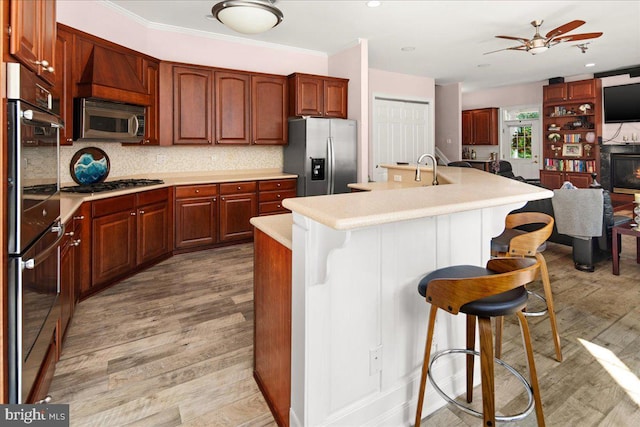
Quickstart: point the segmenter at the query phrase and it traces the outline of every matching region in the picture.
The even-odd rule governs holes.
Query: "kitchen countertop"
[[[61,220],[64,224],[80,206],[83,202],[96,200],[173,186],[184,185],[210,184],[230,182],[263,180],[296,178],[297,175],[286,173],[272,169],[260,169],[258,170],[246,170],[215,172],[165,173],[167,174],[150,174],[118,177],[112,179],[146,178],[151,179],[161,179],[165,182],[162,184],[128,188],[124,189],[97,193],[70,193],[62,192],[60,198]],[[71,185],[75,185],[75,183],[68,183],[61,186]]]
[[[251,224],[280,243],[287,248],[291,250],[292,248],[292,229],[293,219],[292,214],[281,214],[277,215],[270,215],[250,218]]]
[[[413,183],[371,183],[351,184],[351,188],[363,190],[374,190],[395,189],[395,191],[366,191],[344,194],[287,199],[283,201],[283,206],[295,213],[300,214],[334,229],[347,230],[387,223],[504,205],[552,197],[553,193],[549,190],[472,168],[448,167],[438,167],[439,186],[417,186]],[[397,169],[401,171],[415,171],[415,166],[381,165],[390,169]],[[423,183],[430,183],[430,179],[423,177]],[[429,166],[421,170],[432,171]]]

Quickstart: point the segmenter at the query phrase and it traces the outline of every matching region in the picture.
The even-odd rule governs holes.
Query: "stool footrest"
[[[460,349],[447,349],[436,352],[429,363],[428,374],[429,381],[440,396],[449,403],[454,405],[466,413],[483,419],[483,414],[475,410],[470,407],[459,402],[447,395],[436,383],[432,375],[433,364],[440,357],[452,354],[462,354],[473,355],[479,357],[480,353],[474,350]],[[494,361],[505,368],[523,384],[528,398],[528,403],[526,409],[522,412],[517,414],[505,416],[495,416],[496,421],[505,422],[517,421],[526,418],[532,411],[534,407],[534,403],[532,387],[526,379],[517,370],[500,359],[494,357]]]
[[[546,308],[545,309],[538,311],[523,311],[523,314],[528,317],[539,317],[543,316],[548,313],[548,309]],[[535,292],[528,290],[527,291],[528,295],[532,296],[544,302],[545,307],[547,307],[548,307],[546,298],[543,296]]]

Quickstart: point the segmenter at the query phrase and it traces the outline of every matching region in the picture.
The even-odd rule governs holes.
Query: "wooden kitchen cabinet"
[[[271,180],[259,181],[258,186],[259,215],[266,215],[288,213],[289,211],[282,206],[282,201],[287,198],[296,197],[296,179],[283,179],[281,180]]]
[[[175,249],[190,249],[206,247],[216,244],[218,240],[218,184],[208,184],[206,185],[193,185],[176,187],[175,194]]]
[[[29,1],[19,0],[10,0],[10,22],[11,28],[9,50],[14,57],[29,69],[35,72],[45,81],[53,85],[56,80],[56,74],[57,60],[55,52],[56,46],[56,2],[49,0],[33,0]]]
[[[60,247],[60,292],[59,296],[61,311],[60,322],[58,326],[58,341],[62,343],[73,314],[75,305],[77,300],[76,291],[76,281],[77,275],[76,270],[79,270],[81,259],[78,255],[77,247],[82,243],[81,234],[82,232],[80,223],[74,215],[65,225],[65,236],[62,241]],[[61,345],[57,348],[61,351]],[[76,267],[76,260],[78,264]]]
[[[251,239],[253,235],[253,227],[250,223],[250,218],[258,215],[257,202],[257,186],[255,181],[241,182],[220,184],[220,199],[219,212],[220,216],[219,229],[220,232],[219,237],[219,242],[227,242],[239,240]]]
[[[598,96],[599,88],[596,79],[589,79],[564,83],[551,84],[543,87],[543,103],[553,103],[567,101],[576,101],[583,100],[590,101]]]
[[[136,218],[135,195],[128,195],[100,200],[93,202],[92,211],[92,290],[128,273],[136,267]]]
[[[242,144],[247,145],[251,143],[250,111],[251,91],[250,75],[246,73],[237,72],[215,71],[215,114],[216,144],[234,144],[238,145]]]
[[[73,95],[72,62],[71,58],[73,46],[73,35],[64,29],[58,29],[57,33],[56,52],[56,65],[58,69],[56,73],[56,81],[53,89],[54,103],[58,104],[60,116],[65,123],[65,127],[59,130],[60,145],[72,145],[73,141]]]
[[[291,391],[291,283],[292,260],[291,250],[272,238],[256,227],[254,239],[254,361],[254,376],[279,426],[288,426]]]
[[[344,79],[331,77],[295,73],[288,76],[289,94],[289,113],[293,116],[304,116],[338,118],[347,118],[348,110],[347,97],[348,99],[348,79]]]
[[[130,274],[138,269],[169,256],[172,247],[170,237],[171,211],[169,207],[170,193],[168,188],[162,188],[124,196],[113,197],[92,202],[91,259],[91,282],[89,288],[83,289],[83,296],[101,289],[118,279]]]
[[[466,110],[462,112],[462,145],[498,145],[499,139],[499,128],[498,108],[484,108],[482,109]]]
[[[288,117],[287,109],[288,97],[287,80],[285,76],[251,75],[251,111],[252,143],[258,145],[285,145],[288,141],[287,137],[288,127],[287,117]]]
[[[166,100],[161,108],[161,138],[170,144],[212,144],[215,134],[213,130],[214,123],[213,119],[214,109],[214,82],[212,69],[204,67],[173,66],[169,65],[170,77],[162,69],[166,66],[161,63],[161,99]],[[169,97],[162,97],[167,91],[166,86],[169,86]],[[170,125],[167,130],[163,133],[163,124]],[[170,98],[172,102],[173,110],[167,105]]]
[[[146,118],[145,125],[145,133],[143,138],[137,143],[123,143],[123,145],[159,145],[160,134],[159,129],[159,62],[147,59],[143,59],[143,84],[147,92],[149,99],[149,104],[145,109]]]

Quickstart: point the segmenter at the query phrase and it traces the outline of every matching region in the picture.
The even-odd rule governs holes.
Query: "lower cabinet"
[[[590,174],[586,173],[573,172],[549,171],[541,170],[540,175],[541,185],[550,189],[559,189],[566,181],[570,182],[575,186],[579,188],[589,188],[592,182],[592,178]]]
[[[175,206],[175,249],[185,249],[209,246],[217,243],[218,217],[218,184],[209,185],[193,185],[176,187],[175,195],[176,199]]]
[[[140,267],[168,256],[172,247],[170,236],[171,228],[170,189],[164,188],[129,195],[109,198],[92,202],[91,239],[91,282],[81,290],[84,296],[99,290],[116,280],[130,274]]]
[[[296,179],[283,179],[281,180],[267,180],[259,182],[259,190],[258,194],[259,202],[259,215],[263,215],[280,214],[290,212],[282,206],[282,201],[287,198],[296,197]]]
[[[257,186],[255,181],[247,182],[228,183],[220,184],[220,204],[219,208],[220,216],[220,231],[219,242],[226,242],[240,240],[251,239],[253,235],[253,227],[250,223],[250,218],[257,216],[257,196],[256,192]]]
[[[57,342],[58,331],[54,330],[50,343],[33,387],[25,403],[31,404],[36,403],[44,403],[52,381],[54,375],[56,363],[58,359],[59,349],[58,340]]]

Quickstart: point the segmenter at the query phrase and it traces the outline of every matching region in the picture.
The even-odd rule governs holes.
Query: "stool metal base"
[[[528,317],[540,317],[545,315],[548,311],[549,310],[545,308],[545,309],[538,311],[523,311],[523,314]],[[529,295],[536,298],[540,300],[544,303],[545,307],[547,307],[547,301],[545,297],[535,292],[528,290],[527,291],[528,295]]]
[[[483,414],[449,397],[436,383],[432,376],[432,370],[434,362],[439,358],[446,355],[455,354],[462,354],[473,355],[479,357],[480,353],[478,351],[463,349],[447,349],[435,353],[429,363],[428,374],[429,381],[440,396],[448,402],[454,405],[466,413],[477,417],[482,418]],[[517,370],[500,359],[494,358],[494,361],[505,368],[523,384],[528,397],[528,403],[526,409],[522,412],[517,414],[505,416],[495,416],[496,421],[505,422],[509,422],[521,420],[527,417],[532,411],[534,407],[533,392],[529,383]]]

